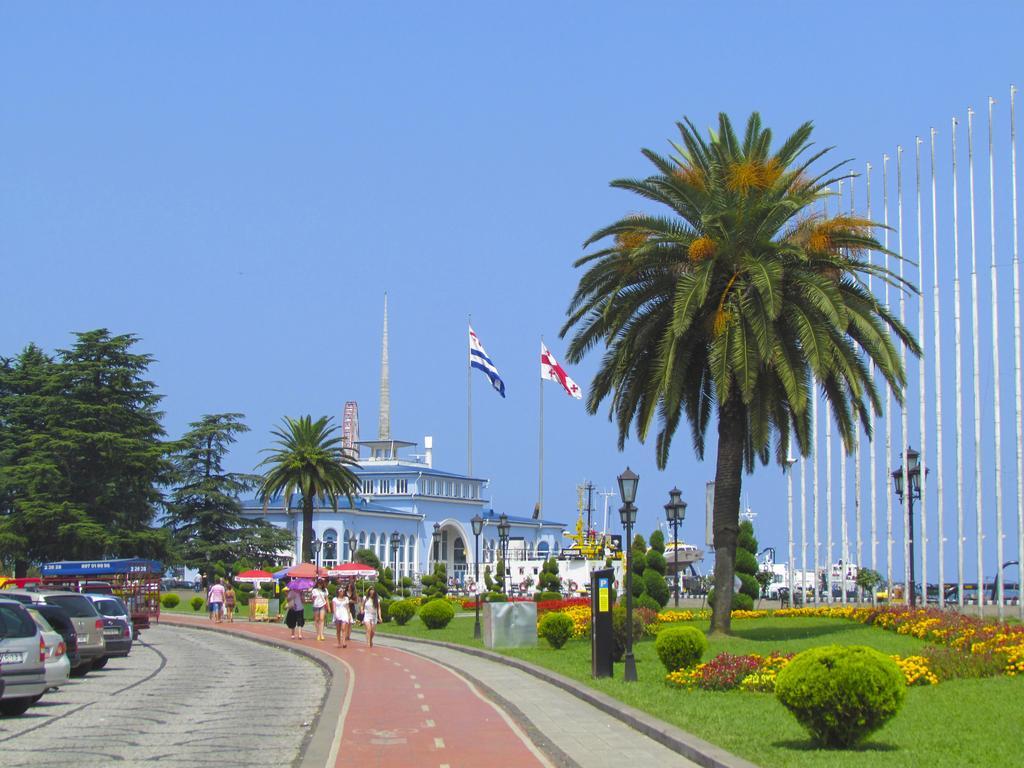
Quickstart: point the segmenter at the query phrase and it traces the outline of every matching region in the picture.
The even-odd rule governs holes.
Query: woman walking
[[[339,590],[332,602],[334,621],[336,631],[337,647],[346,647],[350,635],[354,605],[351,585],[347,589],[343,588]]]
[[[225,590],[220,578],[216,578],[208,593],[207,601],[210,615],[210,619],[216,623],[221,623],[222,617],[221,612],[225,597]]]
[[[379,619],[380,613],[380,602],[374,587],[371,586],[363,602],[363,621],[366,631],[368,647],[372,648],[375,631],[375,627]]]
[[[304,625],[304,604],[302,595],[300,590],[296,589],[288,589],[288,593],[286,599],[286,603],[288,608],[286,616],[286,624],[291,632],[291,639],[295,639],[302,640],[302,628]],[[298,634],[296,638],[296,630]]]
[[[322,578],[317,581],[316,585],[311,591],[311,596],[313,608],[317,640],[324,641],[324,627],[328,606],[329,594],[326,587],[326,581]]]
[[[225,602],[224,607],[225,614],[228,622],[233,624],[233,615],[235,610],[236,600],[236,594],[233,586],[230,581],[227,581],[225,585],[224,598]]]

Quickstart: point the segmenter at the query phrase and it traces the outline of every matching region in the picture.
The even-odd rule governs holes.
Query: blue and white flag
[[[481,370],[488,376],[494,389],[504,398],[505,394],[505,385],[497,370],[471,326],[469,326],[469,357],[471,367]]]

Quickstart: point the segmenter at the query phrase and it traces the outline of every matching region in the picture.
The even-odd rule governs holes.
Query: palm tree
[[[359,488],[358,478],[348,467],[358,463],[340,450],[341,438],[334,435],[337,429],[325,415],[314,422],[308,414],[297,419],[285,417],[283,426],[271,433],[278,438],[274,448],[263,449],[269,455],[256,468],[270,465],[259,486],[259,497],[266,504],[279,494],[283,495],[285,508],[289,509],[293,495],[298,491],[302,500],[302,561],[313,561],[313,507],[316,499],[328,499],[336,512],[340,495],[346,496],[351,504],[353,495]]]
[[[719,129],[704,140],[689,120],[678,125],[682,140],[670,158],[643,150],[657,172],[648,178],[617,180],[611,184],[668,207],[668,213],[629,215],[591,235],[584,248],[610,237],[611,244],[576,261],[576,267],[586,267],[568,310],[562,336],[575,329],[566,357],[576,363],[602,341],[606,350],[586,404],[592,414],[608,399],[610,420],[617,422],[620,451],[632,427],[642,443],[657,416],[656,459],[664,469],[675,432],[684,415],[689,423],[696,455],[702,460],[711,414],[716,410],[718,440],[714,506],[715,604],[712,632],[729,632],[742,471],[752,472],[755,460],[785,462],[793,439],[804,457],[811,447],[810,405],[816,383],[823,389],[847,449],[854,448],[858,420],[870,439],[870,412],[882,410],[878,390],[865,361],[870,359],[900,402],[905,373],[890,333],[917,356],[921,350],[909,331],[868,290],[863,279],[871,275],[902,290],[917,291],[890,270],[870,262],[869,251],[883,249],[872,234],[875,223],[852,215],[828,215],[820,210],[839,164],[815,174],[810,167],[829,150],[808,153],[812,124],[806,122],[772,154],[771,135],[754,112],[740,143],[726,114],[719,115]]]

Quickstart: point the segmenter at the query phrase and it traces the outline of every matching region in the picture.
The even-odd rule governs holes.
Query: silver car
[[[104,635],[104,621],[88,596],[77,593],[60,591],[7,590],[4,594],[10,594],[13,599],[23,602],[44,603],[61,607],[68,613],[77,632],[80,663],[72,672],[76,675],[82,675],[88,672],[97,660],[104,659],[107,653]],[[100,660],[100,665],[106,663]]]
[[[0,675],[4,683],[3,691],[0,695],[0,714],[8,716],[21,715],[40,698],[47,688],[45,673],[46,646],[41,632],[24,606],[17,602],[0,598]]]
[[[71,665],[66,653],[66,646],[63,638],[36,609],[30,606],[25,607],[42,633],[46,647],[45,668],[45,677],[48,689],[56,689],[68,682],[71,670]]]

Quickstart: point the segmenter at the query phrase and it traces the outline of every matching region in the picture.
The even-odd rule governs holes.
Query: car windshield
[[[94,617],[99,614],[94,607],[90,599],[80,595],[72,594],[65,595],[47,595],[45,599],[47,603],[62,607],[72,618],[83,618]]]
[[[17,593],[0,593],[0,597],[16,601],[23,604],[31,604],[33,601],[31,596]]]
[[[22,638],[35,636],[38,630],[32,618],[24,608],[18,605],[0,604],[0,638]]]
[[[116,600],[99,600],[94,602],[95,606],[100,613],[105,616],[114,616],[119,617],[125,615],[125,613],[121,605]]]

